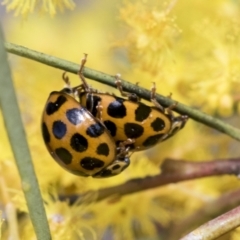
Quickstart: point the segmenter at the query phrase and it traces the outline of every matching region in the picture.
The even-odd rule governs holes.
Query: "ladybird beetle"
[[[49,152],[59,165],[71,173],[82,176],[91,176],[100,178],[113,176],[122,172],[130,163],[127,150],[123,146],[117,147],[109,132],[98,118],[94,117],[86,108],[82,107],[78,101],[73,96],[73,89],[64,88],[63,90],[50,93],[50,95],[45,106],[42,117],[42,133],[44,141]]]
[[[174,117],[172,110],[177,104],[174,104],[167,108],[163,108],[155,99],[156,88],[154,84],[151,90],[151,100],[154,106],[149,106],[141,102],[135,94],[124,92],[122,90],[121,82],[118,75],[116,77],[116,85],[122,96],[127,97],[127,99],[107,93],[101,93],[89,87],[82,73],[83,67],[86,62],[87,55],[85,55],[79,71],[79,75],[82,81],[82,88],[78,91],[81,104],[89,110],[95,117],[99,117],[111,134],[116,143],[128,141],[132,151],[138,151],[147,149],[162,141],[164,141],[176,134],[181,129],[185,126],[188,117],[184,115]]]

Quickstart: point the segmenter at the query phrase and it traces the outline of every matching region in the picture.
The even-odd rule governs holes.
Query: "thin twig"
[[[17,98],[14,89],[13,83],[11,77],[11,73],[10,68],[7,61],[7,54],[5,50],[4,43],[4,39],[2,31],[0,25],[0,95],[0,100],[1,108],[3,115],[4,123],[6,128],[13,152],[18,169],[21,179],[22,187],[26,200],[29,211],[29,214],[38,240],[50,240],[51,238],[50,231],[40,191],[33,166],[28,146],[24,129],[21,118],[20,111],[18,105]]]
[[[120,197],[128,194],[132,194],[137,192],[162,186],[171,183],[176,183],[182,181],[210,176],[229,174],[239,175],[240,171],[240,158],[236,159],[233,159],[198,162],[198,163],[176,160],[172,160],[168,159],[162,164],[162,172],[157,175],[149,177],[132,179],[122,184],[116,186],[105,188],[98,190],[98,195],[95,201],[99,201],[106,198],[111,196],[115,196]],[[70,203],[72,204],[85,195],[91,193],[96,193],[93,191],[89,191],[80,195],[60,196],[61,200],[69,199]]]
[[[212,240],[216,239],[226,233],[240,226],[240,207],[236,207],[230,211],[206,223],[193,231],[181,239],[182,240]]]
[[[10,43],[5,43],[6,50],[10,53],[17,55],[40,62],[44,64],[70,72],[77,74],[80,65],[58,58],[45,54],[14,44]],[[235,139],[240,141],[240,130],[218,119],[208,115],[198,110],[192,108],[180,103],[174,108],[176,112],[187,115],[191,118],[199,122],[215,129]],[[89,78],[110,86],[115,87],[115,80],[114,76],[108,75],[101,72],[84,67],[83,73],[85,77]],[[130,83],[123,80],[122,81],[123,90],[130,92],[135,93],[141,98],[148,100],[150,99],[150,91]],[[160,95],[156,95],[157,101],[165,107],[172,105],[175,102],[169,98]]]
[[[238,188],[237,190],[229,192],[226,193],[216,199],[206,202],[201,208],[196,211],[191,215],[184,218],[184,216],[179,223],[171,228],[170,235],[167,239],[178,240],[180,235],[181,236],[186,233],[214,218],[240,205],[240,191]]]

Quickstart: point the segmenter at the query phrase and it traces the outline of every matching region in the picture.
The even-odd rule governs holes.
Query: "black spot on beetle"
[[[88,142],[86,138],[78,133],[75,133],[71,138],[70,143],[71,147],[76,151],[78,152],[82,152],[86,150],[88,147]]]
[[[135,111],[135,120],[141,122],[148,118],[152,110],[150,109],[152,108],[142,103],[139,103],[139,105],[137,109]]]
[[[94,177],[112,177],[113,175],[112,176],[112,171],[109,169],[103,169],[102,171],[94,175]]]
[[[155,145],[160,139],[164,134],[156,134],[158,135],[151,136],[146,139],[143,143],[143,146],[148,147]]]
[[[63,163],[67,165],[71,164],[72,160],[72,156],[70,152],[66,149],[61,147],[62,148],[57,148],[55,151],[55,152],[58,157]]]
[[[53,123],[52,130],[54,136],[58,139],[60,139],[64,137],[67,131],[67,129],[66,124],[59,120],[57,121],[56,121]]]
[[[151,124],[151,126],[153,129],[153,130],[157,132],[163,130],[165,127],[165,122],[161,119],[157,117]]]
[[[89,136],[94,138],[98,137],[103,134],[105,129],[103,125],[99,123],[95,123],[97,124],[93,124],[87,128],[86,132]]]
[[[117,164],[113,166],[112,169],[112,170],[116,170],[120,168],[121,166],[118,164]]]
[[[50,115],[58,111],[61,106],[67,101],[67,98],[65,96],[61,95],[60,95],[55,102],[49,102],[46,107],[46,111],[47,115]]]
[[[96,150],[97,154],[107,156],[109,155],[109,150],[110,152],[108,145],[106,143],[102,143],[98,145],[100,146],[97,147],[97,152]]]
[[[72,109],[67,110],[66,115],[67,118],[72,124],[77,125],[81,123],[84,119],[83,118],[83,109],[74,108]]]
[[[73,94],[73,89],[71,88],[65,87],[67,88],[65,88],[60,91],[68,94]]]
[[[43,138],[45,143],[49,143],[50,141],[50,135],[47,127],[45,122],[43,122],[42,125],[42,132]]]
[[[94,170],[96,168],[100,168],[104,166],[104,162],[102,160],[95,158],[90,157],[86,157],[84,158],[80,161],[80,165],[83,166],[81,167],[87,170]]]
[[[115,123],[109,120],[105,120],[107,121],[104,121],[104,124],[106,127],[110,132],[111,136],[114,136],[112,137],[116,136],[117,128]]]
[[[107,111],[108,115],[114,118],[122,118],[126,116],[126,108],[123,103],[125,100],[121,98],[116,98],[116,100],[110,103],[107,109]]]
[[[127,123],[124,125],[124,129],[125,135],[128,137],[126,138],[130,138],[132,139],[140,137],[143,133],[144,132],[144,128],[138,124],[134,123]]]

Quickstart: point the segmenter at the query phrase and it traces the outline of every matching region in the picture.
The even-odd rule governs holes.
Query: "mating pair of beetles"
[[[76,87],[71,87],[68,79],[64,72],[63,79],[68,86],[60,91],[55,91],[51,92],[44,109],[42,119],[42,133],[44,141],[48,150],[54,159],[66,170],[74,174],[86,177],[91,176],[97,178],[101,178],[114,176],[120,173],[130,165],[130,152],[145,150],[175,135],[179,130],[183,128],[188,118],[186,115],[174,116],[172,110],[176,104],[164,108],[156,101],[155,96],[156,89],[154,84],[151,90],[151,101],[154,106],[149,106],[141,102],[139,98],[133,93],[123,92],[120,80],[118,74],[116,77],[116,86],[120,92],[122,97],[118,97],[113,94],[99,92],[96,89],[90,88],[85,79],[82,72],[87,59],[86,53],[78,73],[82,83]]]

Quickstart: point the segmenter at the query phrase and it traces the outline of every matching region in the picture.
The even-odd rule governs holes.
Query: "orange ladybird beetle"
[[[65,88],[60,91],[53,91],[50,95],[43,110],[42,121],[42,133],[44,141],[49,152],[59,165],[68,171],[74,174],[87,177],[87,176],[98,177],[98,178],[114,176],[122,172],[130,163],[127,151],[122,144],[117,147],[112,137],[109,132],[99,119],[95,117],[74,98],[74,94],[75,88]],[[64,75],[64,80],[68,81],[68,80]]]
[[[79,71],[79,75],[82,81],[82,87],[78,89],[79,95],[80,103],[90,111],[95,117],[99,117],[110,132],[114,140],[117,143],[121,142],[130,147],[132,151],[138,151],[147,149],[154,146],[158,143],[166,140],[174,135],[185,126],[188,118],[186,115],[180,115],[175,117],[172,111],[176,104],[174,104],[168,108],[164,108],[156,101],[155,96],[156,89],[155,84],[151,90],[151,101],[155,106],[149,106],[141,102],[138,97],[134,94],[123,92],[120,80],[118,74],[116,77],[116,84],[122,96],[127,97],[127,98],[118,97],[112,94],[106,93],[101,93],[96,90],[89,87],[82,73],[83,68],[86,61],[87,55],[85,55]]]

